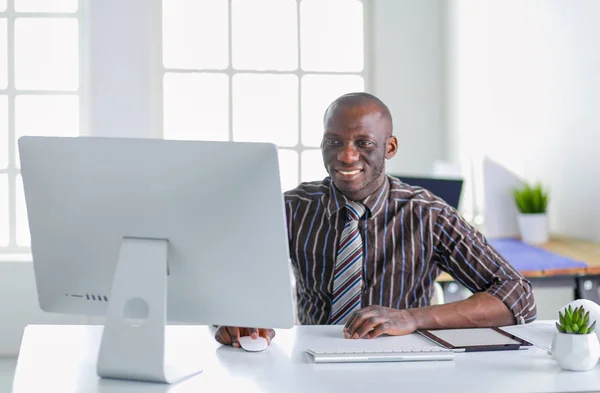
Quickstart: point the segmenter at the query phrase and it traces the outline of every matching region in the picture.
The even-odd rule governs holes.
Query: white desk
[[[30,325],[25,330],[13,385],[14,393],[51,392],[102,392],[106,393],[123,392],[288,392],[385,392],[389,391],[422,392],[571,392],[600,391],[600,365],[593,371],[581,373],[562,371],[545,351],[535,348],[529,350],[456,354],[455,361],[357,364],[313,364],[304,353],[306,347],[327,345],[334,348],[341,339],[341,326],[300,326],[290,330],[279,330],[270,348],[263,352],[251,353],[229,347],[223,347],[216,343],[209,328],[192,326],[168,326],[168,338],[185,346],[193,359],[204,369],[203,373],[176,385],[165,385],[101,379],[96,376],[95,365],[102,328],[97,326]],[[403,337],[386,337],[392,347],[408,341],[425,340],[419,336],[412,335]],[[359,345],[363,340],[353,342]]]

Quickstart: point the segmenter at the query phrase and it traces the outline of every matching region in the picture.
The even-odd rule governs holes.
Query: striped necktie
[[[347,213],[346,223],[342,233],[338,250],[334,271],[333,297],[330,324],[339,324],[344,323],[349,314],[353,311],[361,308],[361,292],[363,261],[363,244],[358,226],[360,217],[365,213],[365,208],[362,204],[352,201],[346,205]]]

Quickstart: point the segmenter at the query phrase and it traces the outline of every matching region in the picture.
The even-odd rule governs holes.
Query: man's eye
[[[364,147],[370,147],[374,146],[374,143],[369,141],[361,141],[357,144],[359,144],[359,146]]]
[[[326,139],[325,142],[325,144],[330,146],[334,146],[338,144],[338,141],[333,139]]]

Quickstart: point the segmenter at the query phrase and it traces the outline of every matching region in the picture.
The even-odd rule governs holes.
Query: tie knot
[[[365,206],[358,202],[353,201],[349,201],[346,206],[348,214],[348,219],[351,220],[358,220],[364,215],[365,211]]]

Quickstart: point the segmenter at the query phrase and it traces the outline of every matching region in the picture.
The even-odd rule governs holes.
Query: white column
[[[162,81],[160,77],[161,57],[161,0],[83,0],[84,14],[82,26],[83,52],[82,86],[86,87],[83,92],[82,103],[82,134],[93,136],[128,137],[160,137],[162,133],[161,97]]]

